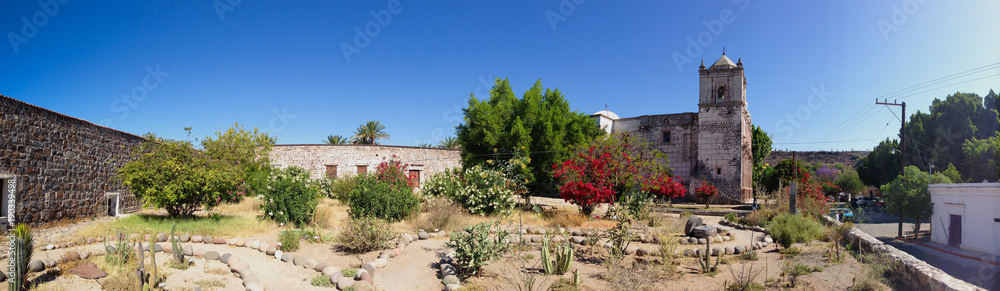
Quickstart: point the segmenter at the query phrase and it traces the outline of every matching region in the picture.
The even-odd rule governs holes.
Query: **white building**
[[[960,184],[933,184],[929,186],[934,211],[931,218],[932,230],[931,241],[957,247],[968,250],[1000,255],[1000,183],[962,183]]]

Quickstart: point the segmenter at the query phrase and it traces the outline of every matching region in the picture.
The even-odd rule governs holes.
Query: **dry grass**
[[[331,198],[322,198],[317,205],[316,213],[314,217],[314,222],[320,227],[326,229],[332,229],[337,227],[349,220],[349,206]]]
[[[220,214],[234,216],[253,218],[259,214],[260,204],[259,200],[256,198],[250,198],[248,197],[239,203],[233,204],[223,204],[213,209]]]
[[[174,223],[177,224],[176,235],[187,233],[203,235],[231,237],[243,237],[257,234],[273,232],[278,226],[273,222],[256,218],[224,215],[216,219],[208,217],[185,217],[175,218],[162,215],[140,213],[106,222],[93,224],[79,230],[75,235],[86,237],[90,236],[94,237],[116,233],[116,230],[126,233],[153,234],[162,232],[169,234]]]
[[[578,227],[586,223],[589,219],[585,216],[578,213],[571,213],[563,211],[552,211],[546,212],[544,216],[550,226],[557,227]]]

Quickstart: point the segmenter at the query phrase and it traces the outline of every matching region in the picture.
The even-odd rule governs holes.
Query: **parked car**
[[[871,197],[867,197],[861,196],[863,197],[858,197],[854,200],[856,201],[858,206],[865,207],[870,206],[874,206],[877,201],[875,198]]]

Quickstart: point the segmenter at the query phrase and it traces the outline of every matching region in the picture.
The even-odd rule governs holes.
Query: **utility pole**
[[[796,152],[792,151],[792,156],[793,178],[790,182],[789,193],[789,211],[792,215],[797,214],[797,184],[798,178],[797,173]]]
[[[888,103],[886,98],[883,102],[879,102],[876,98],[876,105],[897,106],[901,106],[902,110],[901,125],[900,133],[901,143],[900,141],[901,149],[901,162],[900,175],[903,175],[905,171],[905,150],[906,146],[905,139],[906,138],[905,131],[905,125],[906,119],[905,110],[906,104],[905,102],[899,103],[894,103],[897,101],[895,99],[893,103]],[[897,203],[897,210],[899,218],[898,221],[898,237],[903,237],[902,230],[903,219],[902,208],[902,203]]]

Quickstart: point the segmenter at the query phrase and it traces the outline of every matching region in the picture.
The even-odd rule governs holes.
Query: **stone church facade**
[[[751,120],[746,98],[746,80],[741,59],[734,63],[724,55],[711,66],[706,68],[703,61],[699,69],[700,78],[699,89],[699,111],[695,113],[685,113],[650,115],[627,118],[620,118],[612,112],[604,110],[591,115],[604,130],[610,133],[629,132],[644,137],[654,147],[667,154],[674,175],[683,178],[691,196],[704,180],[719,189],[720,195],[715,199],[716,203],[746,203],[752,201],[752,181]]]

